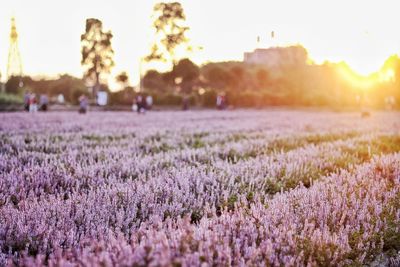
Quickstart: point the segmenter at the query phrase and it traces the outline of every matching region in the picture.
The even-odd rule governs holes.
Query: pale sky
[[[187,23],[191,28],[189,35],[193,44],[205,48],[191,56],[196,63],[211,61],[242,60],[243,52],[253,50],[257,45],[257,35],[261,36],[262,46],[300,44],[307,48],[312,59],[319,63],[327,60],[336,62],[344,60],[358,72],[365,74],[378,70],[389,55],[399,53],[400,49],[400,2],[395,0],[250,0],[243,1],[230,0],[181,0],[187,16]],[[80,63],[80,35],[84,32],[86,18],[93,17],[103,20],[104,29],[109,29],[114,33],[113,45],[116,65],[113,71],[113,75],[122,71],[127,71],[133,84],[138,82],[139,59],[147,54],[153,39],[151,15],[154,4],[160,1],[148,0],[0,0],[0,69],[4,80],[6,69],[11,15],[15,16],[19,33],[19,44],[24,67],[24,73],[31,75],[46,75],[54,76],[61,73],[67,73],[81,77],[83,72]],[[272,42],[269,36],[271,31],[275,31],[276,37]]]

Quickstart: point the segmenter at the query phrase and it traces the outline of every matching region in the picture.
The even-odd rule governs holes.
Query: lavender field
[[[357,113],[310,112],[302,111],[194,111],[188,112],[154,112],[142,116],[131,113],[95,112],[82,115],[71,113],[26,114],[22,113],[0,114],[0,266],[277,266],[325,266],[400,265],[400,112],[377,112],[364,119]]]

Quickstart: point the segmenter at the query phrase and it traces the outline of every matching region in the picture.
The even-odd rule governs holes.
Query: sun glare
[[[352,86],[356,88],[365,90],[370,88],[377,83],[376,74],[376,73],[371,74],[367,75],[362,75],[355,71],[347,65],[344,64],[340,66],[339,70],[340,74],[343,78],[345,80],[351,84]]]
[[[395,73],[394,73],[393,69],[387,69],[389,70],[381,71],[379,74],[379,80],[382,82],[389,82],[394,81],[395,77]]]

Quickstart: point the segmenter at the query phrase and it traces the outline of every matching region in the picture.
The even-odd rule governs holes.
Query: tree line
[[[388,96],[392,97],[395,103],[400,103],[400,60],[396,55],[386,61],[382,69],[389,68],[394,72],[390,80],[377,80],[372,87],[363,89],[344,77],[340,71],[345,70],[351,73],[351,69],[344,63],[333,63],[315,64],[308,62],[307,50],[300,46],[284,48],[300,50],[303,55],[304,61],[285,63],[278,68],[271,68],[264,64],[247,64],[243,62],[225,62],[207,63],[199,67],[186,56],[201,47],[192,46],[186,33],[191,29],[186,25],[186,16],[182,5],[178,2],[156,3],[153,11],[155,38],[148,55],[144,58],[145,62],[163,62],[170,65],[170,71],[160,72],[155,69],[148,70],[141,81],[142,93],[151,94],[155,100],[155,104],[180,104],[183,97],[189,97],[193,104],[211,106],[215,104],[215,99],[218,94],[226,94],[229,104],[234,106],[259,107],[275,105],[302,106],[355,106],[366,101],[377,108],[386,105]],[[63,94],[68,102],[75,103],[80,94],[88,94],[87,87],[93,88],[90,94],[94,95],[100,90],[109,91],[111,104],[131,104],[135,94],[134,88],[129,85],[129,77],[125,71],[114,77],[122,89],[117,92],[110,92],[107,85],[107,80],[114,65],[114,51],[112,47],[113,32],[104,29],[102,21],[93,17],[86,20],[85,30],[81,37],[81,63],[84,73],[82,80],[65,74],[54,80],[34,80],[29,77],[21,78],[26,88],[35,92],[52,95]],[[17,93],[21,90],[18,85],[21,77],[13,77],[5,84],[8,93]]]

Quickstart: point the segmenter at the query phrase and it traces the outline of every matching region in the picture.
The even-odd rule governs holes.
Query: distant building
[[[287,47],[280,47],[262,48],[258,48],[251,52],[244,52],[244,63],[253,64],[264,65],[269,68],[278,68],[287,65],[301,65],[306,64],[308,56],[305,48],[301,46],[291,46]]]

